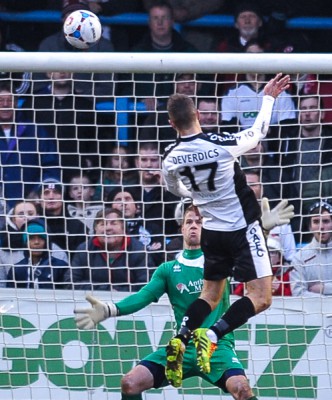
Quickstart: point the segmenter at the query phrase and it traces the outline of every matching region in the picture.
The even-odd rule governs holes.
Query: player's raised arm
[[[264,88],[264,94],[267,95],[277,98],[281,93],[289,88],[290,79],[290,75],[284,75],[286,76],[282,77],[282,73],[279,73],[267,83]]]
[[[142,288],[137,292],[132,294],[121,300],[115,304],[111,301],[107,302],[103,302],[89,294],[86,296],[86,300],[91,304],[92,308],[78,308],[74,309],[76,328],[83,329],[93,329],[99,323],[111,317],[121,316],[131,314],[142,309],[153,302],[157,301],[165,292],[165,281],[163,278],[161,268],[160,268],[155,271],[151,280]]]

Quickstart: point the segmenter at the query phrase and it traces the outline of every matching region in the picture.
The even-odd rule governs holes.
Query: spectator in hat
[[[46,222],[46,228],[51,240],[68,253],[70,259],[79,244],[86,241],[87,228],[79,219],[71,217],[66,209],[64,199],[64,188],[62,183],[53,179],[48,179],[41,184],[39,190],[39,197],[42,210],[42,214],[45,218]]]
[[[24,258],[9,269],[7,280],[7,287],[22,288],[47,289],[60,289],[64,287],[64,275],[69,265],[64,261],[54,257],[50,253],[50,244],[43,219],[34,219],[27,222],[26,231],[23,236],[23,241],[27,248],[24,252]]]
[[[272,294],[275,296],[291,296],[290,276],[290,272],[292,268],[284,259],[281,245],[280,238],[273,236],[269,235],[267,239],[267,244],[271,261],[273,275],[272,288]],[[242,283],[238,283],[234,289],[233,294],[236,295],[243,296],[245,291],[245,285]]]
[[[215,52],[240,53],[245,53],[247,43],[254,39],[260,41],[264,50],[269,48],[269,41],[264,32],[264,17],[261,9],[257,2],[249,0],[250,1],[243,1],[235,5],[234,14],[234,25],[230,32],[225,35],[215,47]],[[230,73],[226,74],[218,74],[218,80],[220,84],[218,88],[218,95],[224,95],[237,81],[241,81],[242,75]]]
[[[6,216],[6,223],[4,232],[1,232],[0,239],[0,287],[4,287],[6,284],[6,278],[10,267],[22,260],[24,257],[24,252],[26,249],[26,243],[24,240],[24,235],[26,231],[26,226],[30,220],[37,219],[40,215],[40,207],[35,201],[18,201]],[[52,241],[50,244],[51,255],[66,262],[68,261],[67,253],[54,243]]]
[[[264,18],[261,9],[257,3],[249,0],[241,2],[235,6],[234,17],[234,28],[230,35],[223,39],[216,47],[217,52],[244,52],[247,42],[252,39],[257,39],[259,38],[264,39],[263,34],[263,30]]]
[[[74,87],[76,92],[81,94],[97,96],[98,99],[102,96],[109,96],[113,89],[113,74],[109,73],[76,73],[73,75],[74,81]],[[57,32],[47,37],[39,43],[38,51],[43,52],[79,52],[83,51],[88,52],[113,52],[114,50],[113,44],[108,40],[102,37],[94,46],[84,50],[78,49],[70,45],[65,38],[62,28]],[[62,5],[62,22],[64,22],[68,15],[72,12],[78,10],[89,10],[89,1],[85,0],[63,0]],[[35,80],[34,85],[34,92],[37,92],[48,80],[45,74],[37,73],[33,75]]]
[[[327,200],[318,200],[309,206],[308,218],[309,231],[312,233],[312,241],[299,249],[293,258],[291,264],[293,268],[290,274],[290,277],[293,296],[313,297],[318,296],[325,296],[332,295],[332,206]]]

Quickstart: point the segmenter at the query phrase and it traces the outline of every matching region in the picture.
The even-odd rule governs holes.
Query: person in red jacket
[[[291,290],[289,274],[292,267],[284,261],[280,240],[276,237],[268,236],[267,243],[268,247],[271,261],[273,275],[272,288],[272,294],[275,296],[292,296]],[[234,288],[233,294],[236,295],[243,296],[245,289],[244,283],[240,283]]]

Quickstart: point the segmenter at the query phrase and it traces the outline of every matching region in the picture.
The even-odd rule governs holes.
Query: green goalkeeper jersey
[[[179,255],[176,260],[164,263],[159,266],[154,273],[150,282],[146,285],[138,292],[116,303],[120,315],[126,315],[131,314],[145,307],[153,302],[157,302],[163,294],[167,294],[174,311],[177,327],[179,329],[184,315],[191,303],[198,298],[201,292],[203,284],[203,276],[204,256],[200,248],[196,250],[183,250]],[[225,291],[222,300],[213,312],[206,318],[201,326],[207,328],[214,324],[229,307],[230,303],[229,298],[229,285],[226,285]],[[233,332],[223,338],[233,341]]]

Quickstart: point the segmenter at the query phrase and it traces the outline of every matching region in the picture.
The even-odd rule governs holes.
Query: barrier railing
[[[7,22],[12,21],[36,22],[45,23],[50,22],[54,23],[61,22],[61,15],[60,11],[44,10],[34,10],[36,11],[20,12],[0,12],[0,19]],[[332,18],[326,17],[295,17],[287,20],[286,24],[287,28],[296,29],[332,29]],[[126,13],[112,16],[100,16],[101,22],[105,24],[116,25],[147,25],[148,17],[146,13]],[[232,27],[234,23],[234,19],[232,15],[215,14],[211,15],[207,15],[195,20],[183,24],[183,26],[212,27]]]

